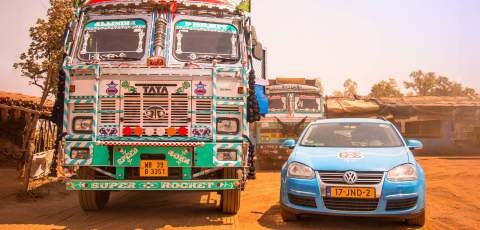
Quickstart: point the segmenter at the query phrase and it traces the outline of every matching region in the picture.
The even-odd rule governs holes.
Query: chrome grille
[[[143,95],[143,101],[142,99],[142,95],[135,95],[125,95],[125,98],[123,102],[124,112],[123,122],[124,126],[158,127],[182,127],[187,126],[190,120],[188,112],[189,108],[189,103],[188,96],[183,94],[169,95]],[[153,107],[160,107],[166,110],[167,115],[160,118],[150,118],[144,115],[146,110]]]
[[[77,111],[93,112],[94,108],[94,104],[92,103],[75,103],[73,107],[74,110]]]
[[[357,174],[357,181],[353,184],[362,185],[372,185],[380,183],[382,181],[384,174],[384,172],[356,172]],[[325,171],[320,171],[318,173],[322,182],[324,183],[333,184],[348,184],[344,181],[343,177],[345,172]]]
[[[331,198],[323,197],[323,201],[325,206],[327,209],[345,211],[371,211],[376,210],[378,205],[379,199],[351,199]]]
[[[210,100],[195,100],[194,103],[194,109],[196,113],[194,117],[194,122],[198,124],[210,124],[212,121],[212,101]]]
[[[238,106],[217,106],[217,113],[226,112],[240,112],[240,107]]]
[[[117,114],[113,112],[118,109],[117,108],[117,99],[105,98],[104,99],[100,99],[100,122],[103,124],[113,124],[117,123]]]

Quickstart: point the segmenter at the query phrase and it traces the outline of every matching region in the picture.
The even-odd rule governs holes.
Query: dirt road
[[[242,195],[242,206],[239,214],[235,216],[224,215],[217,211],[218,198],[216,193],[183,193],[161,192],[118,192],[113,194],[111,201],[105,210],[95,213],[83,213],[77,204],[76,193],[64,191],[62,186],[53,187],[50,195],[45,198],[20,202],[10,193],[5,190],[0,190],[0,225],[0,229],[127,229],[186,228],[211,229],[253,229],[257,228],[286,229],[377,229],[409,229],[400,222],[362,218],[330,217],[305,217],[301,222],[285,223],[280,219],[278,202],[279,172],[259,172],[257,180],[249,182],[246,190]],[[480,229],[480,196],[478,192],[480,185],[480,158],[420,158],[419,160],[427,174],[427,223],[424,229]],[[0,174],[1,185],[5,183],[12,178],[5,178],[6,174],[3,170]]]

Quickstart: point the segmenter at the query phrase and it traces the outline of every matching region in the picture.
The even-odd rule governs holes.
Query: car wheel
[[[108,202],[110,195],[110,191],[83,190],[78,190],[78,198],[81,208],[85,211],[96,211],[100,210],[104,208]],[[81,167],[78,172],[79,179],[83,179],[90,180],[95,179],[95,171],[87,167]]]
[[[420,226],[418,227],[424,226],[425,222],[425,212],[422,212],[422,213],[415,217],[406,219],[406,223],[411,226]]]
[[[221,192],[220,205],[221,208],[223,213],[230,214],[237,214],[240,208],[241,193],[241,189],[232,189],[230,190],[224,190]],[[238,178],[237,171],[236,173],[236,168],[225,168],[224,171],[224,178],[227,179],[234,179]]]
[[[284,221],[286,222],[291,221],[295,221],[299,219],[299,215],[292,212],[283,207],[281,207],[281,216],[283,220]]]

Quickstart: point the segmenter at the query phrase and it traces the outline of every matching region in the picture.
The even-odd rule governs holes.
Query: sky
[[[268,78],[280,77],[320,77],[328,93],[344,88],[343,83],[348,77],[358,82],[360,94],[367,94],[374,83],[392,77],[400,83],[408,79],[409,73],[415,70],[432,71],[480,91],[480,13],[480,1],[476,0],[304,0],[252,0],[252,15],[259,39],[268,50]],[[48,0],[22,0],[18,1],[0,1],[0,7],[3,11],[0,15],[4,36],[0,37],[2,52],[0,56],[0,90],[26,93],[32,95],[39,95],[39,90],[33,86],[28,86],[28,80],[20,76],[20,73],[12,68],[20,53],[26,49],[29,42],[28,29],[37,18],[45,15],[48,4]]]

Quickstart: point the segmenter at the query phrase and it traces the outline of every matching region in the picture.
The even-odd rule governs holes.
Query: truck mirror
[[[263,60],[264,57],[263,56],[264,50],[263,52],[263,47],[261,43],[257,41],[253,48],[253,54],[254,58],[256,58],[258,60]]]

